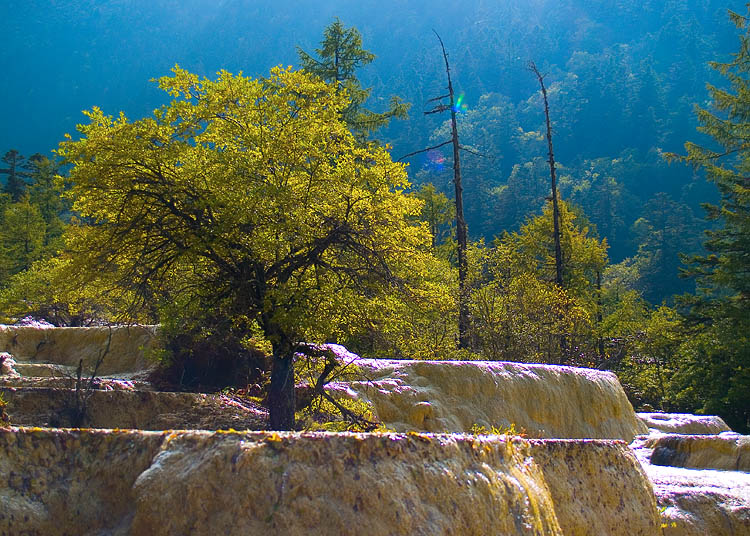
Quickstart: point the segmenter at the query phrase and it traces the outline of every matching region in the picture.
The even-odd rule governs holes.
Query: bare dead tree
[[[437,103],[433,109],[425,112],[426,115],[450,111],[452,136],[450,140],[441,143],[403,156],[399,160],[451,144],[453,148],[453,160],[455,195],[457,252],[459,277],[459,307],[458,330],[460,348],[467,348],[469,344],[469,329],[470,321],[469,317],[467,279],[468,272],[467,259],[467,225],[464,217],[463,202],[463,192],[460,162],[460,151],[464,150],[474,153],[460,145],[457,127],[455,94],[452,82],[448,57],[444,44],[439,34],[433,30],[440,43],[445,64],[447,79],[447,94],[428,100]],[[443,102],[447,98],[447,103]]]
[[[327,401],[337,409],[343,420],[360,429],[367,432],[375,430],[381,423],[368,419],[363,415],[346,407],[325,390],[328,383],[344,376],[353,363],[340,363],[333,352],[329,349],[308,345],[299,347],[299,354],[305,356],[309,359],[321,358],[325,360],[323,368],[307,396],[308,400],[298,405],[297,410],[303,409],[314,404],[316,397]],[[359,378],[360,374],[354,374]]]
[[[108,337],[104,348],[99,353],[95,362],[91,375],[88,379],[83,377],[83,359],[80,360],[77,368],[75,387],[71,406],[68,410],[70,418],[71,426],[75,428],[83,425],[88,418],[88,403],[96,387],[98,370],[109,353],[111,347],[112,337],[112,326],[108,326]]]
[[[598,345],[599,359],[604,359],[605,354],[604,343],[604,339],[601,332],[603,321],[603,317],[602,290],[601,269],[597,269],[596,274],[597,304],[597,315],[596,313],[597,329],[600,331],[598,339]]]
[[[535,74],[540,85],[543,98],[546,122],[546,134],[548,145],[548,162],[550,167],[551,187],[553,210],[553,227],[555,251],[555,263],[556,275],[555,282],[559,287],[563,287],[563,262],[561,245],[560,220],[556,180],[556,169],[553,150],[552,133],[547,93],[546,87],[544,83],[544,75],[541,74],[532,60],[528,65],[529,70]]]

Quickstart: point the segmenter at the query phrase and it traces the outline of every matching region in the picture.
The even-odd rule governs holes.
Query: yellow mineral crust
[[[0,533],[39,534],[105,534],[194,535],[239,534],[406,535],[624,534],[633,535],[660,534],[658,511],[649,482],[625,444],[615,441],[531,441],[494,436],[384,434],[153,432],[117,432],[7,428],[0,431],[0,472],[10,477],[0,481],[3,508],[0,512]]]
[[[640,463],[628,448],[613,448],[613,442],[598,440],[531,440],[534,462],[541,468],[547,482],[555,482],[549,486],[554,507],[566,535],[658,534],[659,521],[651,516],[657,505],[652,486]],[[624,520],[636,518],[643,514],[642,524],[635,528],[623,524]],[[610,515],[593,516],[585,515],[584,511],[610,513]],[[586,482],[598,482],[593,487]]]
[[[681,414],[673,413],[637,413],[638,418],[646,424],[650,429],[669,434],[717,434],[731,430],[721,417],[708,415]]]
[[[656,435],[648,438],[638,438],[631,446],[637,459],[641,462],[652,483],[661,511],[664,536],[696,536],[717,535],[750,536],[750,473],[738,471],[694,469],[649,464],[654,449],[647,447],[656,445]],[[701,440],[707,437],[694,437]]]
[[[731,433],[712,436],[700,435],[659,435],[651,437],[646,441],[645,446],[652,449],[651,463],[655,465],[666,465],[670,466],[700,469],[712,469],[750,472],[750,436],[743,436],[739,434]]]
[[[559,438],[587,438],[620,439],[630,442],[636,435],[648,433],[646,425],[638,419],[617,378],[613,373],[581,368],[502,362],[472,361],[406,361],[361,359],[356,362],[369,380],[334,385],[330,388],[343,396],[358,396],[372,404],[376,415],[388,428],[400,431],[414,429],[432,432],[448,432],[469,431],[474,423],[489,428],[514,426],[518,430],[524,429],[532,437]]]
[[[91,370],[99,357],[107,350],[97,374],[104,375],[135,372],[146,368],[149,364],[144,353],[155,346],[155,326],[76,327],[65,327],[11,326],[0,325],[0,352],[7,352],[13,355],[17,361],[32,361],[65,365],[76,367],[82,358],[85,370]]]
[[[135,497],[132,488],[135,478],[150,466],[163,440],[164,432],[130,432],[59,430],[32,428],[0,428],[0,534],[7,535],[52,536],[56,535],[109,534],[105,529],[112,529],[114,534],[129,534],[127,518],[132,514]]]

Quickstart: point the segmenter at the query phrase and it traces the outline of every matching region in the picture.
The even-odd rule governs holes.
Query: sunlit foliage
[[[216,80],[203,79],[177,67],[173,75],[159,79],[159,86],[174,98],[171,104],[155,111],[153,117],[131,122],[123,113],[114,119],[96,108],[86,112],[89,123],[79,127],[83,139],[62,142],[59,154],[73,166],[68,182],[73,208],[84,219],[69,230],[67,245],[74,262],[72,275],[82,286],[105,275],[110,284],[131,293],[130,311],[134,314],[145,309],[178,317],[169,325],[189,327],[204,319],[214,329],[236,329],[239,316],[259,325],[273,347],[274,363],[270,397],[272,426],[287,427],[293,425],[292,357],[298,341],[314,342],[343,336],[353,324],[350,319],[368,311],[368,303],[378,300],[384,291],[410,293],[411,283],[431,279],[422,259],[430,257],[430,237],[425,226],[415,221],[422,202],[402,192],[408,185],[403,165],[392,162],[385,148],[359,145],[340,118],[349,103],[347,94],[305,73],[275,68],[267,79],[253,79],[221,72]],[[227,322],[210,322],[211,318],[227,318]]]

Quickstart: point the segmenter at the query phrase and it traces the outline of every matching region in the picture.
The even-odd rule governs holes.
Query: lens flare
[[[454,112],[459,113],[463,113],[467,111],[468,110],[468,106],[464,101],[464,93],[460,94],[454,106]]]
[[[425,161],[423,167],[429,170],[433,171],[438,172],[443,170],[445,166],[445,157],[438,151],[433,149],[427,152]]]

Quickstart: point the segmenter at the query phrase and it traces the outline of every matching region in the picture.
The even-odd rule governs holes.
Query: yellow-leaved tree
[[[249,337],[259,330],[271,344],[273,356],[269,397],[270,429],[291,429],[294,425],[294,356],[304,342],[323,342],[346,332],[352,315],[382,306],[382,295],[416,296],[430,278],[431,238],[426,225],[417,221],[422,202],[402,192],[408,186],[404,166],[393,162],[385,148],[359,145],[340,118],[349,103],[346,94],[298,70],[274,68],[268,78],[254,79],[221,71],[213,81],[175,67],[172,75],[158,80],[159,86],[175,99],[146,118],[132,122],[122,114],[114,119],[96,108],[86,113],[90,123],[79,126],[82,139],[63,141],[58,152],[71,167],[68,182],[70,196],[81,221],[68,230],[67,245],[72,277],[81,285],[97,280],[128,297],[132,314],[146,309],[179,317],[185,324],[220,317],[227,322],[210,324],[212,330],[224,325]]]
[[[472,253],[476,258],[472,284],[472,313],[474,321],[473,342],[487,358],[517,361],[586,365],[593,361],[586,355],[594,353],[589,349],[597,343],[596,331],[601,309],[597,279],[607,265],[606,242],[589,235],[590,231],[586,218],[574,212],[567,203],[560,201],[561,252],[564,261],[563,288],[555,283],[556,272],[551,203],[546,205],[541,215],[528,219],[518,232],[505,233],[496,240],[492,248],[477,247]]]

